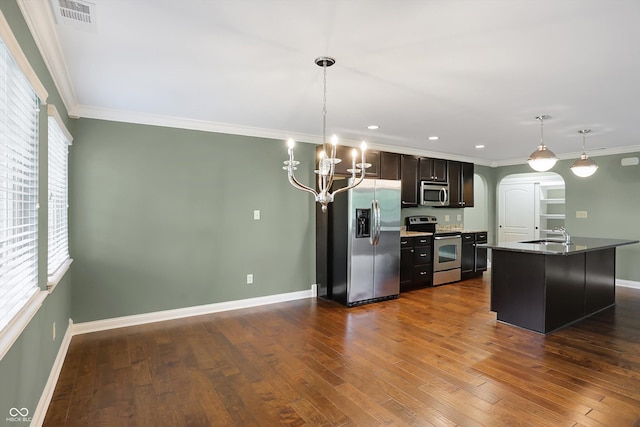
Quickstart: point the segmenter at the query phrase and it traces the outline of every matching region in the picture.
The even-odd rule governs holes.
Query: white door
[[[503,243],[519,241],[532,240],[535,238],[535,183],[519,183],[517,184],[500,184],[498,224],[498,242]]]

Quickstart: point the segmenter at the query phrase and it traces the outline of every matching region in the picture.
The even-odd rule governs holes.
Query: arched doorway
[[[563,178],[559,174],[551,172],[543,173],[529,173],[508,175],[501,180],[497,188],[498,224],[498,244],[504,243],[545,238],[559,234],[554,228],[564,226],[565,212],[564,206],[565,183]]]

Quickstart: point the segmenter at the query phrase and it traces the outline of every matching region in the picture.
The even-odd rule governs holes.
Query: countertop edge
[[[496,250],[547,255],[568,255],[580,253],[591,252],[639,243],[639,240],[610,239],[598,238],[582,238],[576,237],[573,245],[567,246],[561,244],[543,245],[531,243],[515,242],[501,245],[495,244],[480,245],[489,249]],[[591,242],[591,245],[579,244]],[[598,244],[596,241],[598,240],[602,241]]]

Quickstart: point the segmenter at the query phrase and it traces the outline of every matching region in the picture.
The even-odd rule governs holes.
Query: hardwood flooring
[[[548,336],[498,323],[489,308],[489,276],[484,278],[401,294],[397,300],[351,308],[320,299],[309,299],[82,335],[73,338],[45,420],[44,426],[272,426],[277,425],[360,426],[640,426],[640,290],[617,288],[617,306]]]

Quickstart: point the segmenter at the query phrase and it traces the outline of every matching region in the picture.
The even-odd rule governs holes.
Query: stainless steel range
[[[437,231],[437,218],[434,216],[410,216],[405,219],[405,222],[407,231],[421,231],[434,233],[434,237],[433,252],[434,256],[433,263],[433,286],[454,282],[461,280],[461,268],[462,248],[461,233],[454,231]]]

